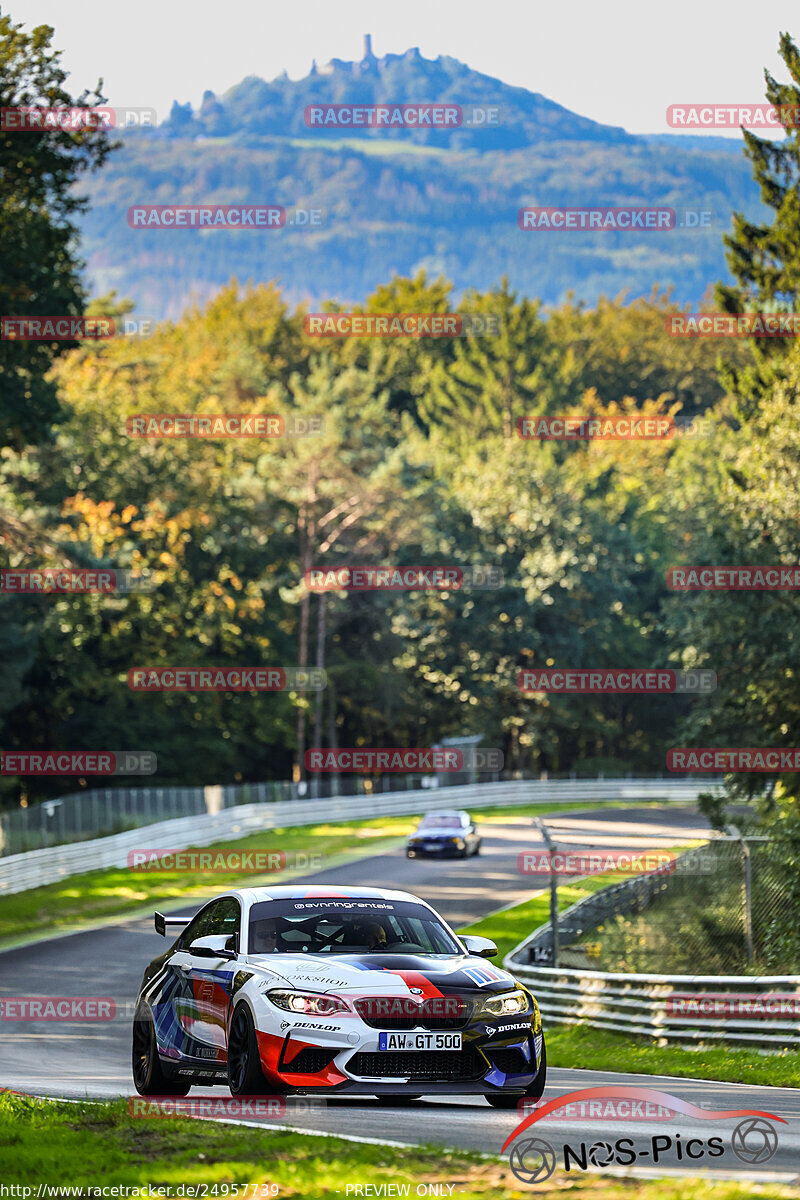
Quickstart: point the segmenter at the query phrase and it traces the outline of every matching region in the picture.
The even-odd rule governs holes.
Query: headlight
[[[485,1000],[481,1010],[482,1013],[497,1016],[518,1014],[527,1010],[528,1006],[528,1000],[526,994],[519,989],[512,992],[502,994]]]
[[[465,843],[462,839],[458,837],[448,839],[453,843],[459,848],[463,848]]]
[[[339,997],[307,992],[273,990],[266,993],[269,1000],[277,1007],[293,1013],[316,1015],[327,1015],[339,1012],[349,1011],[349,1005]]]

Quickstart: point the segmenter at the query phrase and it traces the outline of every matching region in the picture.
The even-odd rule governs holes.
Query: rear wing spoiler
[[[179,928],[185,928],[193,918],[189,917],[167,917],[155,910],[154,917],[154,923],[155,931],[162,936],[166,936],[168,927]]]

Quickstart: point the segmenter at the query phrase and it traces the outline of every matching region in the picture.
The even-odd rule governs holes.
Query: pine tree
[[[753,163],[753,177],[759,185],[762,201],[773,214],[772,222],[759,224],[749,221],[739,212],[733,213],[733,233],[724,237],[729,268],[737,281],[736,285],[717,284],[716,299],[724,312],[735,314],[757,311],[798,311],[800,296],[800,53],[789,34],[783,33],[778,48],[793,82],[780,84],[765,70],[767,100],[778,110],[787,135],[782,142],[763,138],[743,129],[744,153]],[[740,371],[723,369],[723,382],[741,397],[743,413],[772,387],[788,345],[786,338],[767,337],[752,340],[755,361]]]

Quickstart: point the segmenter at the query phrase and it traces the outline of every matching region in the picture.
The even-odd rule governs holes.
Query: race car
[[[521,1096],[540,1097],[546,1081],[546,1055],[539,1008],[532,994],[509,973],[486,961],[498,953],[493,941],[475,936],[458,937],[428,903],[406,892],[367,888],[287,886],[233,890],[210,901],[193,918],[154,916],[157,933],[180,928],[176,941],[146,967],[134,1015],[132,1064],[135,1087],[141,1095],[186,1095],[193,1084],[226,1084],[234,1096],[297,1093],[371,1095],[390,1103],[410,1102],[425,1095],[482,1094],[496,1107],[514,1107]]]
[[[479,854],[482,841],[467,811],[461,811],[441,812],[424,816],[415,832],[407,839],[406,856],[411,858],[424,855],[465,857]]]

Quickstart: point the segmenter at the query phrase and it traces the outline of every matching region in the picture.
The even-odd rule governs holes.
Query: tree
[[[737,281],[736,285],[717,284],[716,297],[724,312],[739,314],[751,311],[782,311],[797,312],[800,299],[800,125],[795,118],[800,106],[800,54],[789,33],[782,33],[778,49],[791,77],[791,83],[781,85],[765,70],[767,100],[777,109],[787,105],[794,115],[786,124],[786,138],[781,142],[761,138],[743,128],[744,154],[750,159],[763,202],[774,215],[770,223],[754,223],[739,212],[733,213],[733,233],[724,237],[729,268]],[[754,355],[752,363],[739,372],[729,369],[723,373],[723,381],[742,398],[743,412],[747,412],[762,394],[769,390],[787,347],[785,338],[768,337],[750,339]]]
[[[525,299],[519,301],[504,276],[500,286],[484,296],[472,295],[461,309],[462,313],[484,317],[496,323],[496,331],[456,339],[453,362],[437,362],[432,369],[419,409],[423,418],[428,424],[460,426],[470,439],[499,431],[506,439],[514,436],[514,420],[542,410],[543,367],[541,363],[545,342],[544,327],[538,315],[538,305]]]
[[[0,314],[7,316],[82,314],[86,297],[79,275],[82,265],[76,255],[76,218],[89,203],[75,194],[74,185],[82,174],[100,168],[115,145],[103,129],[48,129],[25,131],[0,128],[0,246]],[[46,439],[60,412],[54,383],[44,378],[55,357],[70,347],[70,343],[21,340],[0,340],[0,441],[17,448]],[[76,100],[62,87],[67,75],[59,66],[60,54],[51,50],[52,28],[42,24],[28,34],[8,16],[0,16],[0,108],[25,106],[68,107],[102,105],[101,80],[94,92],[84,91]]]
[[[286,594],[299,604],[297,666],[306,667],[309,661],[311,594],[304,581],[307,570],[366,561],[379,549],[396,544],[413,496],[402,452],[397,446],[401,439],[400,419],[388,410],[388,397],[372,373],[354,366],[338,367],[330,353],[324,351],[312,360],[308,377],[294,376],[288,388],[289,411],[297,417],[322,419],[321,435],[286,439],[265,449],[258,463],[258,472],[288,507],[291,525],[297,532],[297,576]],[[324,593],[317,598],[318,611],[316,665],[324,666],[329,604]],[[304,753],[306,745],[306,698],[301,690],[297,721],[298,778],[305,778]],[[318,697],[316,731],[321,731],[321,697]]]
[[[751,418],[737,431],[720,427],[714,439],[683,442],[670,467],[675,525],[682,530],[682,544],[674,563],[734,565],[795,565],[800,559],[800,520],[797,509],[797,480],[800,475],[800,436],[796,419],[800,382],[800,356],[795,348],[785,361],[785,379],[777,381]],[[698,664],[717,671],[718,688],[692,712],[684,730],[687,746],[793,747],[800,724],[800,626],[797,619],[796,594],[789,591],[675,593],[668,607],[669,624],[696,652]],[[731,794],[754,796],[764,791],[764,776],[743,773],[728,780]],[[775,775],[776,793],[795,798],[800,796],[800,776],[788,772]]]
[[[669,314],[681,311],[667,292],[654,288],[651,294],[626,303],[624,295],[612,300],[603,296],[591,308],[573,299],[548,311],[545,323],[549,352],[557,365],[553,384],[551,406],[575,403],[587,389],[594,389],[603,404],[621,403],[625,397],[632,397],[641,405],[647,400],[670,400],[680,404],[683,415],[692,417],[706,412],[724,396],[725,390],[718,376],[719,343],[715,339],[670,337],[665,324]],[[731,365],[746,364],[750,356],[746,346],[735,340],[726,342],[726,357]]]

